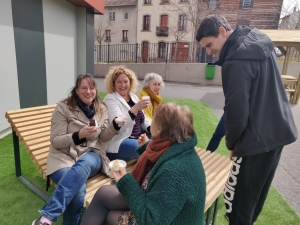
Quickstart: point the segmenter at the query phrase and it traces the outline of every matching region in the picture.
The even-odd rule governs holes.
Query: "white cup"
[[[118,118],[118,126],[121,127],[124,125],[124,120],[126,116],[127,115],[120,115],[116,118]]]
[[[144,100],[147,99],[145,100],[150,100],[150,96],[142,96],[142,99]]]

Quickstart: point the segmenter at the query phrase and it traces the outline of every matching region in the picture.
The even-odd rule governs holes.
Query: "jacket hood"
[[[264,60],[269,57],[272,53],[274,49],[272,42],[268,36],[257,29],[256,28],[252,29],[248,27],[242,27],[238,26],[233,32],[225,43],[222,50],[219,61],[215,63],[218,65],[222,65],[225,60]]]

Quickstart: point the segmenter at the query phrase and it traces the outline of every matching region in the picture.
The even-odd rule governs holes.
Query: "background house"
[[[130,44],[136,44],[136,37],[137,9],[137,0],[105,0],[104,15],[95,15],[95,45],[104,44],[125,44],[123,43]]]
[[[107,32],[105,37],[106,41],[95,47],[95,62],[166,62],[197,62],[214,61],[214,58],[206,58],[205,50],[201,50],[199,44],[195,42],[195,34],[199,25],[205,16],[212,14],[223,14],[234,29],[239,25],[246,25],[253,28],[264,29],[278,29],[278,26],[283,0],[275,0],[271,1],[259,0],[176,0],[143,0],[137,1],[136,8],[132,6],[132,10],[137,10],[136,23],[132,23],[136,27],[132,28],[127,28],[126,21],[124,21],[124,12],[130,7],[125,5],[133,4],[133,0],[106,0],[106,20],[112,20],[108,24],[109,27],[104,29]],[[123,33],[128,29],[136,29],[136,39],[132,36],[133,32]],[[136,46],[127,46],[124,37],[131,44],[136,43]],[[115,44],[124,44],[121,46],[115,46]],[[110,45],[108,50],[107,42]]]
[[[14,0],[0,0],[0,35],[1,39],[0,46],[0,81],[1,85],[0,92],[0,137],[12,131],[5,117],[5,112],[9,110],[56,103],[61,99],[67,96],[79,73],[87,73],[94,74],[94,61],[93,57],[94,45],[94,13],[103,13],[104,9],[104,0],[28,0],[24,1]]]

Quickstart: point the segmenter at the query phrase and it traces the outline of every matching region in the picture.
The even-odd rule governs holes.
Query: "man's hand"
[[[230,157],[229,155],[230,160],[234,161],[233,160],[233,150],[230,150]]]
[[[112,173],[117,183],[127,172],[126,173],[126,168],[121,167],[120,166],[119,171],[117,171],[111,170]]]

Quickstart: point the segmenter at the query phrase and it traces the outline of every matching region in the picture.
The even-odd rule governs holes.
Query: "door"
[[[172,46],[172,61],[175,62],[188,62],[189,58],[189,45],[188,43],[178,42],[177,45],[177,49],[176,47],[176,43],[173,43]]]
[[[143,42],[142,43],[142,62],[147,63],[148,61],[148,56],[149,42],[145,41]]]

